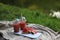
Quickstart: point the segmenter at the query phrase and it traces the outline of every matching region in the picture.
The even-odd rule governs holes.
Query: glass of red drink
[[[19,32],[20,28],[20,27],[19,23],[15,23],[13,24],[14,30],[14,32]]]
[[[22,31],[25,26],[26,28],[26,22],[25,21],[21,21],[20,23],[20,27]]]

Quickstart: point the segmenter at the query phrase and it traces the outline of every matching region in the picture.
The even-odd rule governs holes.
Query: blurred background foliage
[[[46,10],[50,10],[50,9],[58,10],[59,9],[60,10],[60,0],[0,0],[0,2],[4,3],[5,4],[15,5],[15,6],[23,7],[24,8],[24,7],[31,8],[33,9],[33,6],[36,7],[39,9],[39,8],[42,8]],[[32,6],[32,5],[34,5]]]
[[[23,16],[27,17],[26,18],[28,23],[35,23],[43,25],[48,27],[54,30],[55,31],[56,31],[60,32],[60,19],[53,18],[49,16],[50,9],[51,10],[60,10],[60,0],[0,0],[0,20],[14,20],[16,18],[20,18],[22,12]]]

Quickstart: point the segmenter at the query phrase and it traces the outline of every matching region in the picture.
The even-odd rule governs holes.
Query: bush
[[[48,27],[56,31],[60,31],[60,20],[58,19],[49,17],[48,14],[46,14],[42,12],[41,12],[38,10],[31,10],[27,9],[23,8],[25,9],[17,7],[8,5],[0,4],[0,20],[12,20],[16,18],[20,18],[22,12],[22,15],[26,17],[27,21],[27,22],[31,23],[35,23],[43,25]]]

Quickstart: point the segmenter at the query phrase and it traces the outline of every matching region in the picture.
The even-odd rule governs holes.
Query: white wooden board
[[[27,37],[32,38],[36,38],[40,37],[42,33],[30,34],[23,34],[21,30],[18,32],[14,34],[18,34],[18,35]]]

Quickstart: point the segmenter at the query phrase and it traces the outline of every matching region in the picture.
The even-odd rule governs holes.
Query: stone
[[[11,31],[15,31],[13,29],[13,27],[10,27],[6,29],[1,30],[0,28],[0,32],[2,32],[3,33],[5,38],[12,40],[60,40],[60,34],[59,34],[51,29],[42,25],[38,24],[28,24],[30,28],[31,27],[32,27],[38,30],[39,30],[40,34],[41,32],[42,34],[39,38],[33,39],[21,36],[13,34],[15,33]],[[31,26],[30,27],[30,25],[31,25]]]
[[[6,25],[1,23],[0,22],[0,27],[4,27]]]

